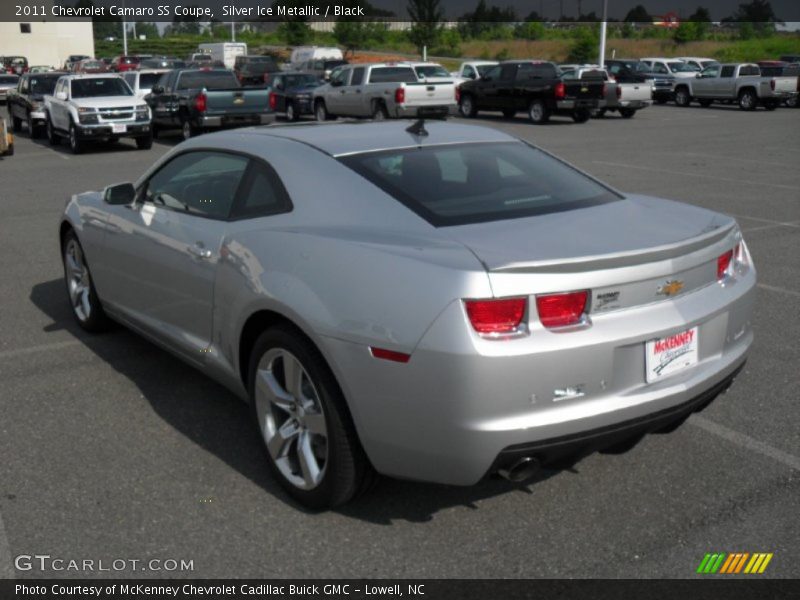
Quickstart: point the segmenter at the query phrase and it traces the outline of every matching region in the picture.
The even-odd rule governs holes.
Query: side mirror
[[[151,93],[154,95],[159,95],[164,93],[164,87],[160,85],[156,85],[151,88]]]
[[[56,99],[63,101],[67,100],[67,96],[66,92],[60,91],[55,94]]]
[[[700,73],[696,73],[695,78],[697,78],[698,79],[703,77],[704,76]]]
[[[329,82],[332,87],[339,87],[342,85],[342,81],[340,80],[334,80]]]
[[[132,183],[122,183],[107,187],[104,192],[104,201],[110,205],[122,205],[131,204],[134,200],[136,196],[136,191]]]

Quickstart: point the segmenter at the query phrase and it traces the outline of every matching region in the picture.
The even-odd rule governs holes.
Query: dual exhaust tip
[[[541,467],[540,461],[536,457],[527,456],[518,459],[507,466],[498,470],[497,473],[502,477],[509,481],[516,483],[521,483],[529,480],[537,474]]]

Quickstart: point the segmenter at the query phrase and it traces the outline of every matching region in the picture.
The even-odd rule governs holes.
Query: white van
[[[343,53],[339,48],[335,47],[299,46],[292,50],[289,62],[292,69],[298,69],[304,62],[311,60],[322,59],[343,60]]]
[[[248,49],[246,43],[232,42],[225,42],[223,43],[201,43],[198,47],[199,52],[210,55],[212,60],[222,62],[226,68],[233,69],[236,57],[242,55],[247,55]]]

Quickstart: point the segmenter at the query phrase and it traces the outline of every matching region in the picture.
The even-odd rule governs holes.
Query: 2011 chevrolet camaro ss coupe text
[[[273,474],[297,501],[318,508],[342,504],[367,487],[376,474],[467,486],[494,472],[523,481],[541,465],[559,465],[599,449],[625,449],[647,432],[671,430],[726,388],[743,364],[752,340],[751,321],[756,273],[735,220],[694,206],[616,191],[534,146],[493,129],[449,123],[374,122],[251,128],[208,135],[179,144],[136,181],[74,196],[67,204],[59,229],[66,283],[75,317],[86,330],[98,331],[113,318],[165,347],[250,401]]]

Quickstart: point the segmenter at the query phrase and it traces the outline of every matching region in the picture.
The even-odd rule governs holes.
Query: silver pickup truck
[[[457,91],[454,81],[420,82],[410,64],[402,63],[378,63],[374,64],[352,64],[339,67],[333,71],[329,82],[315,89],[313,95],[314,114],[318,120],[323,121],[339,116],[368,117],[375,119],[413,117],[422,115],[431,116],[444,116],[455,113],[457,106]]]
[[[562,80],[602,80],[604,84],[604,99],[600,101],[598,108],[591,112],[593,117],[603,117],[608,112],[614,112],[618,111],[623,118],[632,118],[638,110],[649,107],[653,101],[653,88],[654,84],[652,79],[648,79],[643,82],[621,82],[610,76],[606,70],[595,65],[586,65],[573,68],[562,68]]]
[[[770,110],[774,110],[781,103],[797,95],[797,79],[793,77],[763,77],[757,64],[746,63],[742,64],[717,64],[707,67],[693,78],[679,80],[675,86],[675,103],[679,106],[689,106],[693,100],[697,100],[700,105],[706,107],[715,102],[737,102],[742,110],[755,110],[759,104]]]

